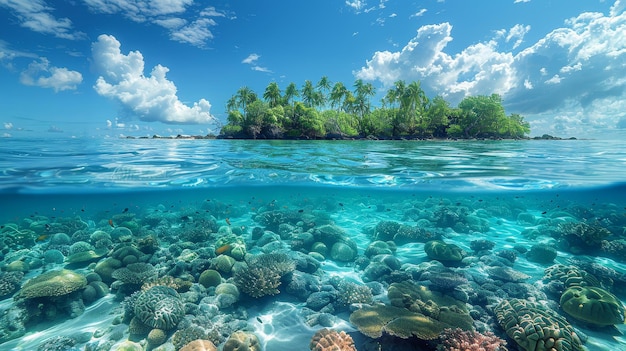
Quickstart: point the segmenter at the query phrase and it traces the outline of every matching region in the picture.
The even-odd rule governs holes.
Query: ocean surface
[[[464,328],[497,335],[512,350],[520,349],[496,313],[507,301],[538,302],[573,345],[579,339],[587,350],[626,350],[623,306],[626,301],[626,141],[587,140],[461,141],[271,141],[152,139],[4,139],[0,141],[0,350],[174,350],[194,339],[209,339],[221,350],[230,350],[239,330],[266,351],[305,350],[314,334],[323,327],[348,333],[358,350],[445,350],[442,340],[412,329],[401,332],[387,326],[381,339],[367,335],[358,314],[379,303],[427,318],[434,326],[444,303],[442,298],[401,304],[386,293],[408,285],[453,298],[466,308],[472,323]],[[159,313],[174,314],[162,322],[158,313],[149,317],[149,296],[159,289],[167,289],[169,295],[157,295],[153,300],[176,301]],[[572,310],[566,299],[571,288],[588,297]],[[35,286],[46,272],[65,273]],[[434,244],[444,247],[445,258],[429,250]],[[66,281],[72,274],[83,277],[78,283]],[[435,303],[437,313],[423,306]]]

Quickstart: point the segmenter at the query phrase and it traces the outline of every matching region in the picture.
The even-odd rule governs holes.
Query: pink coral
[[[473,331],[466,331],[459,328],[452,329],[446,328],[440,336],[441,345],[439,343],[437,350],[440,351],[507,351],[506,345],[506,341],[498,337],[491,332],[480,333]]]

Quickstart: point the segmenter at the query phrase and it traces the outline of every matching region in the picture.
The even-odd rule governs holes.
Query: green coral
[[[137,318],[145,324],[153,328],[168,330],[175,328],[179,321],[184,317],[185,311],[184,305],[180,296],[174,289],[164,286],[155,286],[142,292],[135,301],[134,312]]]
[[[380,338],[384,333],[404,339],[415,336],[423,340],[434,340],[447,326],[443,323],[417,312],[413,312],[403,308],[381,304],[363,307],[353,312],[350,316],[350,322],[357,327],[361,333],[372,338]]]
[[[573,286],[566,290],[562,295],[560,301],[561,308],[567,313],[574,318],[595,325],[611,325],[624,323],[625,308],[616,296],[605,290],[597,287],[589,287]]]
[[[473,330],[473,320],[470,315],[465,303],[450,296],[431,290],[427,287],[411,281],[405,281],[400,283],[392,283],[388,289],[388,298],[393,306],[400,307],[428,316],[442,323],[447,327],[457,327],[466,330]]]
[[[556,264],[545,269],[543,279],[545,281],[557,281],[563,284],[566,289],[573,286],[593,286],[600,287],[600,282],[596,277],[575,266],[569,266],[561,264]]]
[[[201,273],[199,277],[198,282],[206,288],[216,286],[218,286],[221,282],[222,277],[218,271],[211,269],[207,269]]]
[[[494,309],[497,321],[511,339],[512,339],[518,344],[520,348],[526,351],[584,351],[581,341],[572,327],[562,316],[538,303],[520,299],[507,299],[500,302]]]
[[[459,262],[463,259],[466,253],[458,246],[454,244],[449,244],[444,242],[440,240],[433,240],[428,242],[424,245],[424,249],[428,257],[435,260],[439,261],[443,263],[450,262],[452,263]]]
[[[65,269],[49,271],[27,281],[23,286],[18,296],[29,299],[31,298],[60,296],[65,295],[84,288],[87,284],[86,278],[82,275],[73,271]]]

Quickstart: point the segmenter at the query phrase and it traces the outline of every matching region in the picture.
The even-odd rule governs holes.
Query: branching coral
[[[295,262],[284,253],[271,253],[269,254],[263,254],[255,256],[248,260],[247,266],[236,271],[234,275],[234,283],[240,290],[253,297],[257,298],[269,295],[275,295],[279,293],[278,287],[281,283],[281,278],[288,273],[295,269]]]

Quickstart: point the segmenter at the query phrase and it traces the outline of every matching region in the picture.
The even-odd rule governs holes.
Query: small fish
[[[225,218],[226,223],[227,223],[230,227],[231,223],[229,218]]]
[[[51,229],[51,228],[50,224],[46,223],[45,226],[46,231],[50,231]]]
[[[263,322],[261,318],[260,317],[256,317],[256,320],[260,323],[262,324]]]
[[[115,226],[112,219],[110,219],[109,218],[108,223],[112,228],[115,228]]]
[[[544,215],[547,214],[547,211],[544,211],[540,214]]]
[[[46,240],[49,236],[46,234],[41,234],[43,235],[39,235],[35,240],[37,242],[41,242]]]
[[[123,208],[125,209],[121,212],[124,213],[128,212],[129,209],[127,208]]]
[[[231,245],[229,244],[227,244],[215,249],[215,254],[218,255],[219,255],[228,251],[231,249]]]
[[[301,213],[305,210],[300,209],[299,211],[298,209],[298,213]]]

